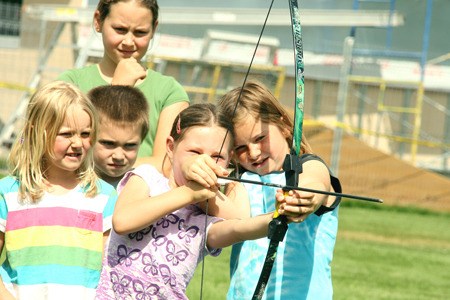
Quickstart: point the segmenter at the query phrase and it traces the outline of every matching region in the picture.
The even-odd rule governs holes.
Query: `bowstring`
[[[271,2],[258,38],[253,54],[245,75],[239,95],[233,110],[232,119],[236,113],[237,108],[239,103],[242,96],[243,90],[249,76],[253,62],[256,56],[257,51],[263,34],[274,2],[274,0],[271,0]],[[204,299],[203,298],[204,273],[205,265],[205,258],[202,259],[201,275],[200,296],[200,300]],[[208,201],[207,199],[205,209],[205,216],[204,231],[205,235],[203,241],[203,250],[206,249],[206,237],[208,209]],[[220,148],[218,157],[215,162],[217,163],[222,152],[227,138],[229,134],[229,130],[227,129],[223,140]]]
[[[236,113],[236,111],[242,96],[243,90],[246,83],[251,70],[252,65],[256,55],[260,42],[266,26],[272,7],[273,6],[274,0],[272,0],[270,5],[264,22],[260,33],[253,53],[250,63],[247,69],[239,95],[233,110],[232,116],[233,118]],[[227,128],[226,133],[224,139],[222,143],[219,151],[219,155],[221,154],[227,137],[229,133],[229,131]]]

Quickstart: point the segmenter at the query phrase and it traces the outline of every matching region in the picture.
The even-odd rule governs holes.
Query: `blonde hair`
[[[232,121],[234,125],[243,120],[250,114],[257,120],[261,120],[261,122],[275,125],[279,128],[281,132],[286,133],[286,140],[288,145],[292,145],[293,133],[292,134],[294,121],[288,112],[270,91],[267,87],[258,81],[253,80],[247,82],[244,86],[235,88],[224,95],[219,101],[219,105]],[[310,153],[314,152],[302,132],[301,150],[301,154]]]
[[[29,196],[32,202],[37,202],[42,196],[47,187],[45,174],[46,170],[45,156],[54,158],[54,144],[58,133],[65,120],[67,111],[74,106],[79,106],[90,116],[91,124],[90,144],[94,145],[97,138],[97,116],[94,108],[88,97],[72,84],[60,81],[55,81],[42,87],[31,97],[27,109],[25,123],[12,147],[9,158],[9,166],[12,174],[20,182],[19,195],[22,200]],[[93,152],[91,147],[77,172],[81,184],[85,190],[88,197],[96,196],[98,190],[96,183],[98,178],[94,170]]]

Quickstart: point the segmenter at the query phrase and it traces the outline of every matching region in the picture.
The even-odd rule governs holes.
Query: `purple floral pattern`
[[[129,234],[128,237],[131,239],[136,239],[137,241],[141,241],[144,237],[146,235],[151,232],[153,226],[152,225],[150,226],[145,228],[141,230],[134,233]]]
[[[126,275],[120,278],[121,277],[117,274],[118,273],[114,271],[110,273],[112,286],[113,291],[117,294],[125,298],[128,294],[129,296],[129,286],[132,281],[131,277]]]
[[[133,289],[136,294],[136,299],[141,300],[147,300],[158,299],[158,297],[159,287],[155,284],[149,284],[146,288],[144,285],[141,280],[134,280],[133,283]]]
[[[177,215],[173,214],[170,214],[160,219],[156,224],[156,226],[162,226],[162,228],[166,228],[170,226],[172,224],[177,224],[180,219]]]
[[[184,220],[180,220],[178,228],[179,228],[180,232],[178,233],[178,237],[181,239],[185,239],[186,244],[187,243],[190,243],[192,239],[196,237],[199,231],[199,227],[197,226],[189,226],[189,227],[184,225]]]
[[[187,251],[185,250],[181,250],[177,251],[176,248],[175,244],[171,241],[168,241],[166,248],[168,254],[166,256],[167,261],[172,262],[173,267],[178,265],[180,261],[184,261],[188,256],[189,255]]]
[[[154,259],[150,253],[144,253],[142,256],[142,264],[144,265],[143,269],[144,273],[153,275],[157,275],[158,273],[158,262]]]
[[[169,285],[173,288],[176,284],[176,280],[175,275],[171,273],[171,269],[166,265],[164,264],[159,267],[161,275],[163,279],[164,284]]]
[[[119,235],[112,231],[104,261],[100,282],[97,292],[97,299],[137,299],[142,300],[165,299],[187,299],[185,292],[187,285],[194,273],[198,261],[202,259],[204,254],[203,243],[205,231],[199,228],[204,228],[205,220],[205,215],[198,207],[191,205],[164,216],[152,225],[137,232],[126,235]],[[154,179],[156,170],[150,170],[153,174],[143,174],[140,166],[133,171],[143,178],[150,178]],[[149,183],[150,190],[161,190],[161,180],[154,183]],[[219,220],[218,218],[208,217],[208,224]],[[166,190],[170,189],[165,181]],[[219,254],[220,250],[213,253]],[[158,183],[158,187],[153,186]]]
[[[134,249],[130,251],[128,251],[127,247],[124,245],[119,245],[117,249],[118,263],[120,264],[124,263],[127,267],[131,266],[132,262],[132,261],[136,260],[140,257],[141,253],[139,249]]]

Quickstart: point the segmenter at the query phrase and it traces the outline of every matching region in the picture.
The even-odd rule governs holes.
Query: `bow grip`
[[[268,237],[271,241],[275,242],[279,242],[283,241],[285,235],[288,228],[286,216],[282,215],[272,219],[272,220],[269,224],[268,233]]]

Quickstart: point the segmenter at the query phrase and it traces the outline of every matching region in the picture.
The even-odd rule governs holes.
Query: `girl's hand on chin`
[[[111,84],[114,85],[123,85],[134,86],[138,80],[142,80],[145,79],[147,73],[145,69],[135,58],[131,57],[123,59],[118,63],[113,76]]]

